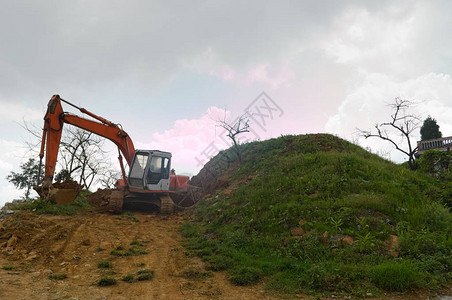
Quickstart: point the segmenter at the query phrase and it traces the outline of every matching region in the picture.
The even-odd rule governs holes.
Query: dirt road
[[[181,246],[181,237],[177,229],[183,221],[182,215],[167,216],[139,213],[116,215],[90,213],[79,216],[37,216],[31,213],[21,213],[4,220],[0,232],[0,299],[271,299],[264,292],[263,286],[243,287],[232,286],[223,273],[210,273],[205,271],[201,262],[197,258],[188,256],[185,249]],[[151,280],[137,281],[137,272],[143,269],[154,271],[154,276]],[[99,279],[106,277],[117,279],[117,284],[110,286],[98,286]],[[129,273],[135,280],[131,283],[120,280]],[[65,275],[66,279],[58,280],[49,278]]]

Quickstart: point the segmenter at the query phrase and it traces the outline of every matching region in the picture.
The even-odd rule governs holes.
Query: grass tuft
[[[67,278],[67,274],[52,274],[48,276],[49,279],[54,280],[63,280]]]
[[[180,276],[186,279],[193,280],[202,280],[208,277],[211,277],[213,273],[204,271],[198,268],[194,269],[189,269],[181,273],[180,272]]]
[[[136,281],[133,275],[132,274],[128,274],[124,276],[120,279],[125,282],[132,283]]]
[[[111,286],[116,284],[117,283],[116,279],[109,277],[102,277],[102,278],[98,280],[97,285],[100,286]]]
[[[148,254],[148,252],[144,247],[134,244],[126,250],[125,249],[123,246],[119,246],[115,248],[117,249],[111,251],[110,254],[114,256],[120,257],[131,256],[136,256]]]
[[[262,275],[262,271],[260,269],[251,267],[237,267],[235,268],[230,270],[228,276],[229,274],[229,279],[233,284],[241,286],[245,286],[257,283],[261,279]]]
[[[106,260],[101,260],[103,261],[99,261],[97,265],[98,268],[102,268],[107,269],[112,267],[112,263],[111,262]]]
[[[373,268],[372,273],[371,271],[372,280],[377,286],[387,291],[406,292],[420,287],[425,275],[419,272],[414,264],[406,261],[400,262],[387,262],[377,266]]]
[[[144,281],[151,280],[154,276],[154,271],[152,270],[146,269],[142,269],[137,272],[137,280],[140,281]]]

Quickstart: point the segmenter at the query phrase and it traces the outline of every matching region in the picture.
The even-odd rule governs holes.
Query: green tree
[[[26,162],[21,164],[20,167],[23,171],[20,173],[13,172],[5,178],[10,182],[13,183],[16,188],[21,190],[25,188],[25,199],[28,200],[30,199],[30,194],[32,187],[38,183],[38,174],[40,173],[41,177],[39,181],[41,181],[43,172],[42,167],[39,173],[39,163],[35,158],[31,158]]]
[[[421,140],[426,140],[440,138],[442,137],[442,133],[439,130],[439,125],[438,125],[436,120],[428,116],[424,121],[424,122],[420,130],[421,136]]]

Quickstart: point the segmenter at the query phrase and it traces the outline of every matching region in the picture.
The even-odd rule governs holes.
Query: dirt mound
[[[188,192],[184,193],[172,193],[171,192],[170,197],[173,201],[176,207],[184,209],[184,208],[188,208],[193,206],[194,205],[202,198],[203,194],[203,190],[200,188],[194,186],[190,186],[190,188]]]
[[[99,212],[107,212],[108,210],[109,205],[111,197],[113,191],[116,191],[113,189],[98,189],[97,191],[87,196],[87,200],[89,204],[95,208]]]
[[[113,190],[114,189],[98,189],[97,191],[87,196],[87,200],[89,204],[93,206],[98,208],[106,205],[110,202],[108,200]]]
[[[225,188],[229,186],[229,176],[232,170],[230,169],[234,169],[234,164],[226,153],[225,151],[221,151],[218,155],[214,157],[202,168],[198,174],[191,179],[191,185],[197,187],[197,192],[199,197],[210,194],[214,192],[218,189]]]
[[[70,180],[65,180],[67,181],[59,182],[55,182],[53,185],[54,188],[61,189],[67,189],[80,190],[83,188],[78,182]]]

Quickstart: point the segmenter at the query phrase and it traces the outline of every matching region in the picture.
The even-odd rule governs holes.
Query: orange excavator
[[[53,95],[49,102],[45,116],[40,153],[40,167],[45,153],[45,170],[42,185],[36,188],[41,197],[57,199],[62,198],[71,198],[75,199],[80,190],[55,187],[52,183],[64,124],[69,124],[96,134],[113,142],[118,148],[118,157],[122,175],[122,179],[117,180],[116,187],[108,196],[106,200],[107,211],[114,212],[121,212],[124,203],[143,203],[152,204],[158,207],[161,213],[170,213],[174,212],[174,206],[185,200],[190,195],[189,176],[176,175],[171,168],[171,153],[157,150],[136,150],[130,137],[119,125],[75,105],[63,99],[58,95]],[[95,120],[85,118],[63,111],[62,102],[73,107]],[[123,162],[123,156],[129,167],[129,173],[127,177]]]

